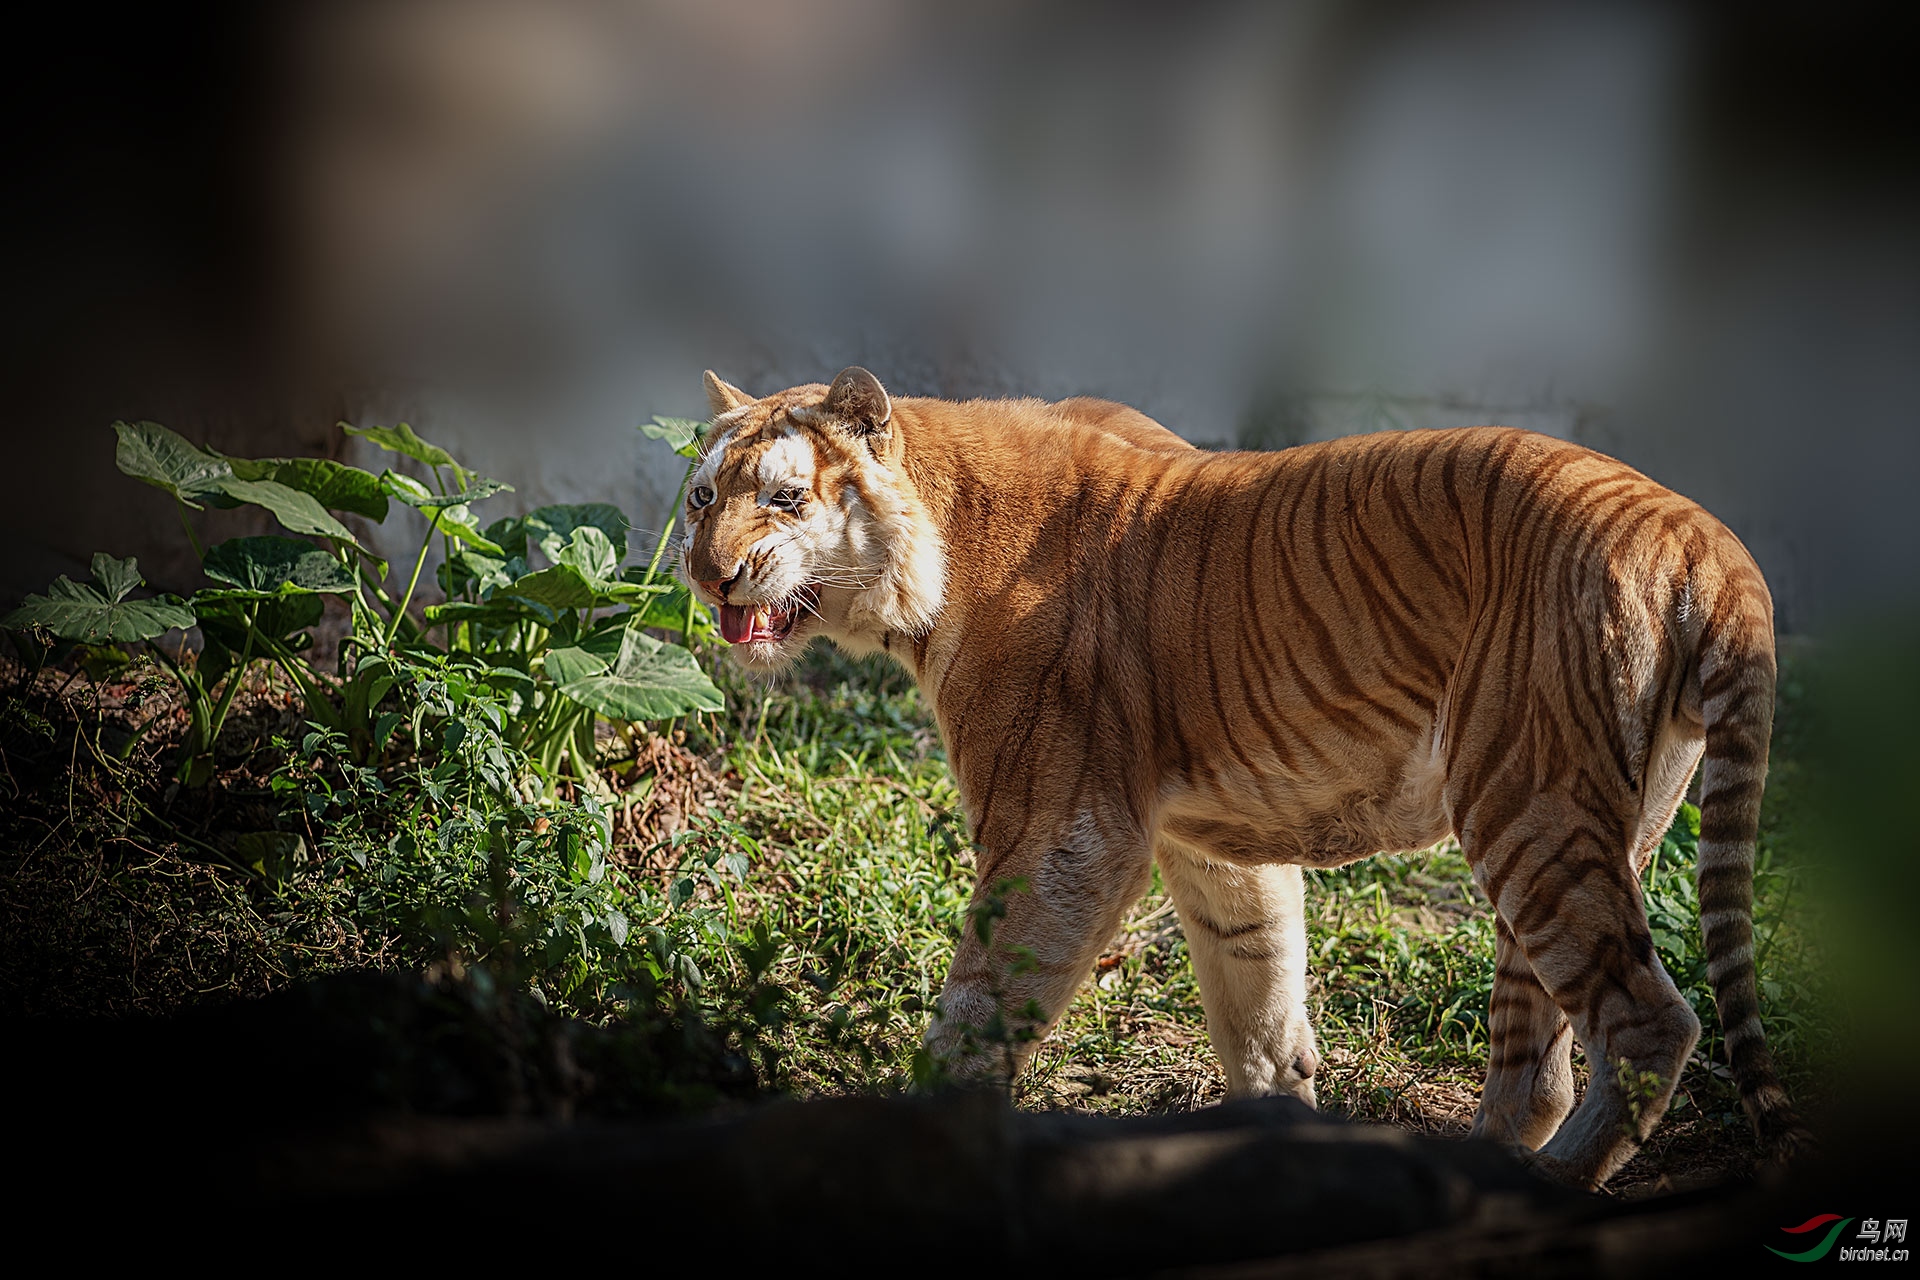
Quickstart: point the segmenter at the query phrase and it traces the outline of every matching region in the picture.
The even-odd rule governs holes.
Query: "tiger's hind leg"
[[[1578,1107],[1541,1150],[1543,1171],[1573,1183],[1596,1188],[1633,1154],[1662,1117],[1701,1025],[1655,956],[1625,829],[1600,830],[1596,810],[1566,797],[1547,794],[1511,813],[1470,810],[1460,832],[1470,861],[1542,988],[1566,1016],[1589,1061],[1590,1081]]]
[[[1209,858],[1204,851],[1161,837],[1154,851],[1179,914],[1205,1008],[1209,1038],[1224,1067],[1229,1098],[1289,1094],[1313,1106],[1318,1057],[1305,1003],[1305,938],[1301,868],[1293,865],[1247,866]]]
[[[1571,1064],[1572,1031],[1568,1019],[1544,989],[1504,920],[1496,918],[1496,967],[1489,1015],[1490,1065],[1471,1135],[1537,1149],[1554,1135],[1572,1108],[1575,1096]]]

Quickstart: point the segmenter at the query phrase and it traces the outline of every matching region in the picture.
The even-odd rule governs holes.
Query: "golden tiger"
[[[1490,1066],[1472,1132],[1528,1148],[1551,1175],[1596,1187],[1630,1157],[1663,1114],[1701,1026],[1654,953],[1638,880],[1705,752],[1698,886],[1706,951],[1734,1076],[1755,1130],[1770,1147],[1791,1147],[1801,1132],[1761,1034],[1751,929],[1752,866],[1776,683],[1771,596],[1753,558],[1705,510],[1602,454],[1538,434],[1498,428],[1381,433],[1267,453],[1204,453],[1133,409],[1094,399],[954,402],[891,397],[870,372],[851,367],[834,380],[755,398],[707,373],[714,419],[688,490],[680,571],[752,663],[784,664],[819,634],[849,651],[889,653],[912,673],[934,710],[978,851],[976,895],[1019,876],[993,947],[1029,947],[1036,963],[1004,974],[970,931],[960,942],[927,1040],[949,1055],[1002,1004],[1057,1020],[1158,864],[1180,915],[1230,1096],[1290,1094],[1312,1104],[1319,1061],[1306,1007],[1301,867],[1335,867],[1383,850],[1418,850],[1454,833],[1498,917]],[[1576,1112],[1569,1049],[1577,1037],[1596,1069]],[[1652,1097],[1627,1098],[1616,1069],[1657,1076]]]

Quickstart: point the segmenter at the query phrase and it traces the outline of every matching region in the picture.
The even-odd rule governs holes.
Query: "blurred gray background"
[[[702,368],[761,393],[866,364],[898,395],[1107,395],[1208,446],[1272,448],[1356,431],[1498,422],[1551,432],[1613,453],[1714,510],[1761,558],[1790,631],[1920,595],[1911,495],[1920,449],[1920,197],[1903,45],[1875,10],[1598,4],[886,5],[855,0],[370,0],[63,17],[15,105],[14,262],[8,314],[10,485],[0,605],[83,567],[93,549],[136,555],[157,585],[185,592],[200,584],[168,500],[114,471],[111,420],[151,418],[233,454],[320,452],[378,469],[385,459],[333,425],[401,421],[517,490],[482,509],[486,519],[549,501],[612,500],[657,529],[680,463],[633,428],[654,413],[703,416]],[[407,511],[374,536],[397,557],[420,536]],[[208,536],[243,528],[244,515],[212,514]]]

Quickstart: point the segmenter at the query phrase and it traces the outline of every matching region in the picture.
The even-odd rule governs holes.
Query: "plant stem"
[[[684,474],[666,524],[660,535],[648,567],[647,578],[650,582],[657,570],[685,497],[686,491],[697,462],[690,462]]]
[[[211,708],[211,701],[207,690],[197,671],[190,677],[183,665],[177,662],[154,642],[148,641],[147,646],[150,653],[160,659],[181,685],[190,702],[190,741],[203,736]]]
[[[189,541],[197,558],[204,559],[204,554],[196,534],[187,516],[187,510],[184,503],[177,500],[176,505],[180,519]]]
[[[434,535],[437,531],[439,517],[443,509],[436,508],[430,521],[429,529],[420,549],[406,592],[394,615],[384,641],[385,647],[391,648],[402,619],[406,617],[409,606]]]
[[[263,637],[263,644],[267,653],[289,676],[301,691],[310,718],[320,720],[337,729],[346,727],[317,683],[301,672],[305,664],[283,645]]]
[[[333,545],[335,555],[341,564],[351,572],[354,582],[354,594],[356,602],[361,608],[367,608],[362,582],[362,566],[351,550],[335,541]]]
[[[222,695],[211,716],[204,750],[210,753],[228,711],[251,661],[256,629],[257,605],[246,612],[247,634],[241,654],[229,677]]]

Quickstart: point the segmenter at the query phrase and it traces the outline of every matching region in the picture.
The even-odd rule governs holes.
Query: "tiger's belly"
[[[1251,865],[1285,862],[1316,867],[1335,867],[1380,853],[1426,848],[1453,832],[1445,804],[1443,757],[1436,732],[1399,755],[1356,762],[1351,772],[1308,777],[1255,757],[1254,764],[1270,766],[1250,773],[1243,764],[1216,764],[1199,779],[1172,781],[1161,789],[1157,831],[1227,861]]]

